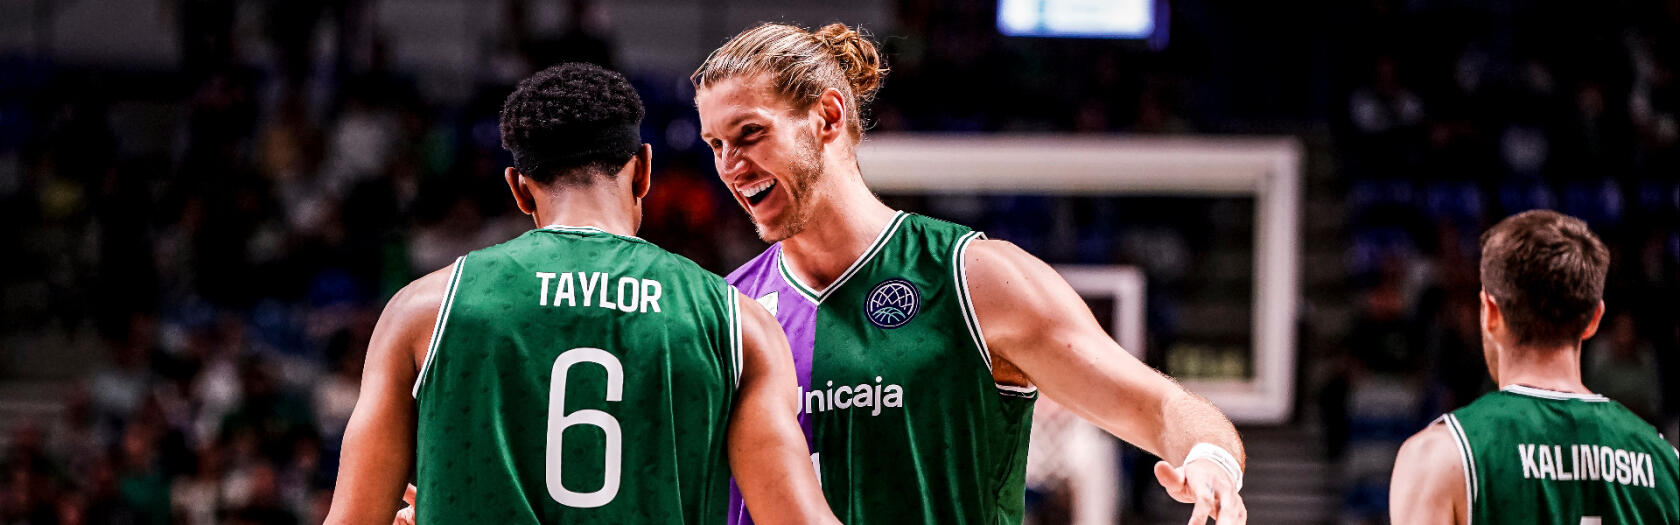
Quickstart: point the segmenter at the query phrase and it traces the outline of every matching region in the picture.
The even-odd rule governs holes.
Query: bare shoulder
[[[966,285],[970,292],[977,323],[989,354],[996,383],[1020,386],[1032,384],[1028,368],[1037,362],[1040,374],[1056,375],[1043,367],[1076,360],[1070,352],[1104,349],[1115,344],[1092,315],[1083,300],[1051,266],[1012,243],[996,240],[979,240],[972,243],[964,255]]]
[[[1065,283],[1049,265],[1012,243],[1004,240],[974,240],[964,254],[965,277],[977,304],[985,303],[1018,307],[1033,307],[1032,303],[1045,297],[1040,293],[1059,284],[1065,288]]]
[[[1048,270],[1048,265],[1011,242],[991,239],[979,239],[971,242],[963,257],[972,278],[978,273],[988,276],[1009,277],[1006,275],[998,275],[1026,271],[1035,266],[1042,266]]]
[[[1398,453],[1396,463],[1396,471],[1403,469],[1428,473],[1432,476],[1446,474],[1459,475],[1462,464],[1458,444],[1445,424],[1437,422],[1408,438],[1402,445]]]
[[[735,295],[744,345],[743,352],[747,360],[758,360],[762,354],[769,353],[773,355],[777,353],[788,354],[787,344],[781,328],[776,319],[764,306],[737,291]]]
[[[1089,317],[1090,313],[1084,302],[1055,269],[1042,260],[1010,242],[998,240],[977,240],[972,243],[964,255],[965,278],[980,316],[984,322],[988,306],[1006,316],[1045,321],[1054,320],[1067,321]]]
[[[426,321],[433,321],[446,293],[453,266],[449,266],[432,272],[413,281],[398,291],[388,302],[385,308],[385,316],[413,317],[411,316],[427,317]]]
[[[1051,288],[1058,278],[1049,266],[1012,243],[998,240],[975,240],[963,254],[963,277],[982,327],[992,336],[1004,335],[995,331],[1008,325],[1012,326],[1046,311],[1044,298],[1040,291]]]
[[[1391,521],[1397,525],[1462,523],[1468,514],[1468,501],[1466,471],[1457,441],[1444,423],[1436,422],[1403,442],[1397,455],[1390,487],[1390,505]]]
[[[427,345],[441,305],[444,301],[453,266],[437,270],[419,278],[400,289],[387,303],[381,315],[369,351],[374,352],[388,350],[400,351],[412,355],[415,363],[423,362]]]

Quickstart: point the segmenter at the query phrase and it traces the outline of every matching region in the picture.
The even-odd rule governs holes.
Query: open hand
[[[1189,525],[1205,525],[1209,517],[1221,525],[1242,525],[1246,523],[1247,514],[1246,509],[1230,475],[1211,461],[1198,460],[1176,468],[1163,460],[1156,464],[1154,471],[1159,481],[1171,497],[1180,502],[1195,504]]]
[[[415,525],[415,511],[414,507],[415,497],[417,490],[415,486],[411,484],[406,487],[403,500],[407,505],[396,513],[393,523],[393,525]]]

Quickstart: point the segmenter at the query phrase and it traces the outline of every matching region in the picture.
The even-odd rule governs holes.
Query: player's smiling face
[[[762,76],[724,79],[699,90],[695,96],[701,123],[701,137],[712,150],[715,168],[723,182],[756,225],[760,237],[767,242],[777,242],[802,232],[811,217],[813,189],[823,173],[810,111],[798,109],[772,90]]]

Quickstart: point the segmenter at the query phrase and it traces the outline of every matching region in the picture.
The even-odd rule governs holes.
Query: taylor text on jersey
[[[538,298],[538,306],[598,307],[626,312],[649,313],[661,313],[659,302],[662,292],[662,285],[656,280],[625,276],[617,278],[616,283],[610,274],[602,272],[534,272],[540,283]]]

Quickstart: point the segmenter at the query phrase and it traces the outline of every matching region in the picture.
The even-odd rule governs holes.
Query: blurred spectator
[[[366,350],[366,339],[356,338],[346,329],[334,335],[330,342],[326,356],[333,367],[331,373],[319,381],[314,391],[313,405],[316,416],[316,430],[326,442],[336,443],[341,439],[355,405],[359,392],[362,367]]]
[[[565,2],[567,12],[563,27],[557,35],[529,38],[525,43],[526,53],[537,68],[568,62],[585,62],[594,63],[610,69],[615,69],[612,42],[605,37],[605,21],[603,12],[595,8],[594,2],[587,0],[569,0]]]
[[[75,387],[71,392],[57,418],[49,425],[47,454],[59,465],[78,468],[89,459],[85,456],[88,452],[101,450],[116,439],[111,434],[110,426],[98,417],[86,389]]]
[[[1616,401],[1649,422],[1658,423],[1661,405],[1661,395],[1657,365],[1651,346],[1639,336],[1633,316],[1622,311],[1605,320],[1599,335],[1591,340],[1584,353],[1585,384],[1592,390]]]
[[[152,348],[152,335],[149,325],[137,320],[126,334],[112,344],[113,362],[101,368],[92,374],[89,384],[95,412],[102,417],[120,419],[136,411],[149,391],[151,376],[148,366]]]
[[[50,477],[59,474],[55,469],[55,464],[43,452],[40,432],[31,426],[25,426],[18,429],[11,438],[11,445],[0,458],[0,466],[3,470],[5,491],[0,491],[0,520],[6,523],[23,522],[51,522],[50,516],[56,511],[53,507],[54,492]]]
[[[222,433],[222,424],[226,418],[243,400],[245,390],[235,357],[238,347],[222,346],[239,344],[214,340],[207,333],[196,336],[194,344],[205,345],[207,354],[199,375],[193,387],[194,396],[200,404],[191,430],[198,443],[209,443],[219,439]]]
[[[220,425],[224,439],[230,438],[238,442],[241,436],[255,441],[251,448],[236,448],[237,452],[248,453],[253,457],[290,459],[293,440],[312,431],[314,420],[309,410],[309,405],[295,393],[281,389],[272,374],[271,364],[253,357],[240,365],[241,382],[244,387],[239,404],[228,414]]]
[[[281,493],[281,488],[274,467],[266,462],[259,462],[251,466],[230,492],[238,494],[230,499],[236,502],[226,516],[226,523],[241,525],[292,525],[298,523],[298,516],[286,506]]]
[[[175,479],[170,489],[171,507],[174,515],[177,520],[188,525],[211,525],[219,522],[218,513],[225,501],[222,491],[221,481],[222,471],[222,451],[210,444],[195,451],[195,464],[183,475]]]
[[[163,468],[164,458],[160,457],[162,444],[161,429],[155,426],[157,421],[137,422],[127,427],[120,444],[121,466],[117,482],[123,503],[133,510],[139,523],[162,525],[171,523],[170,486]]]
[[[1352,335],[1349,345],[1358,361],[1366,370],[1377,373],[1403,376],[1417,371],[1422,357],[1422,334],[1417,316],[1417,308],[1419,301],[1419,276],[1412,272],[1427,271],[1427,267],[1416,263],[1408,264],[1404,258],[1396,256],[1387,259],[1380,273],[1380,281],[1368,292],[1350,331]]]

